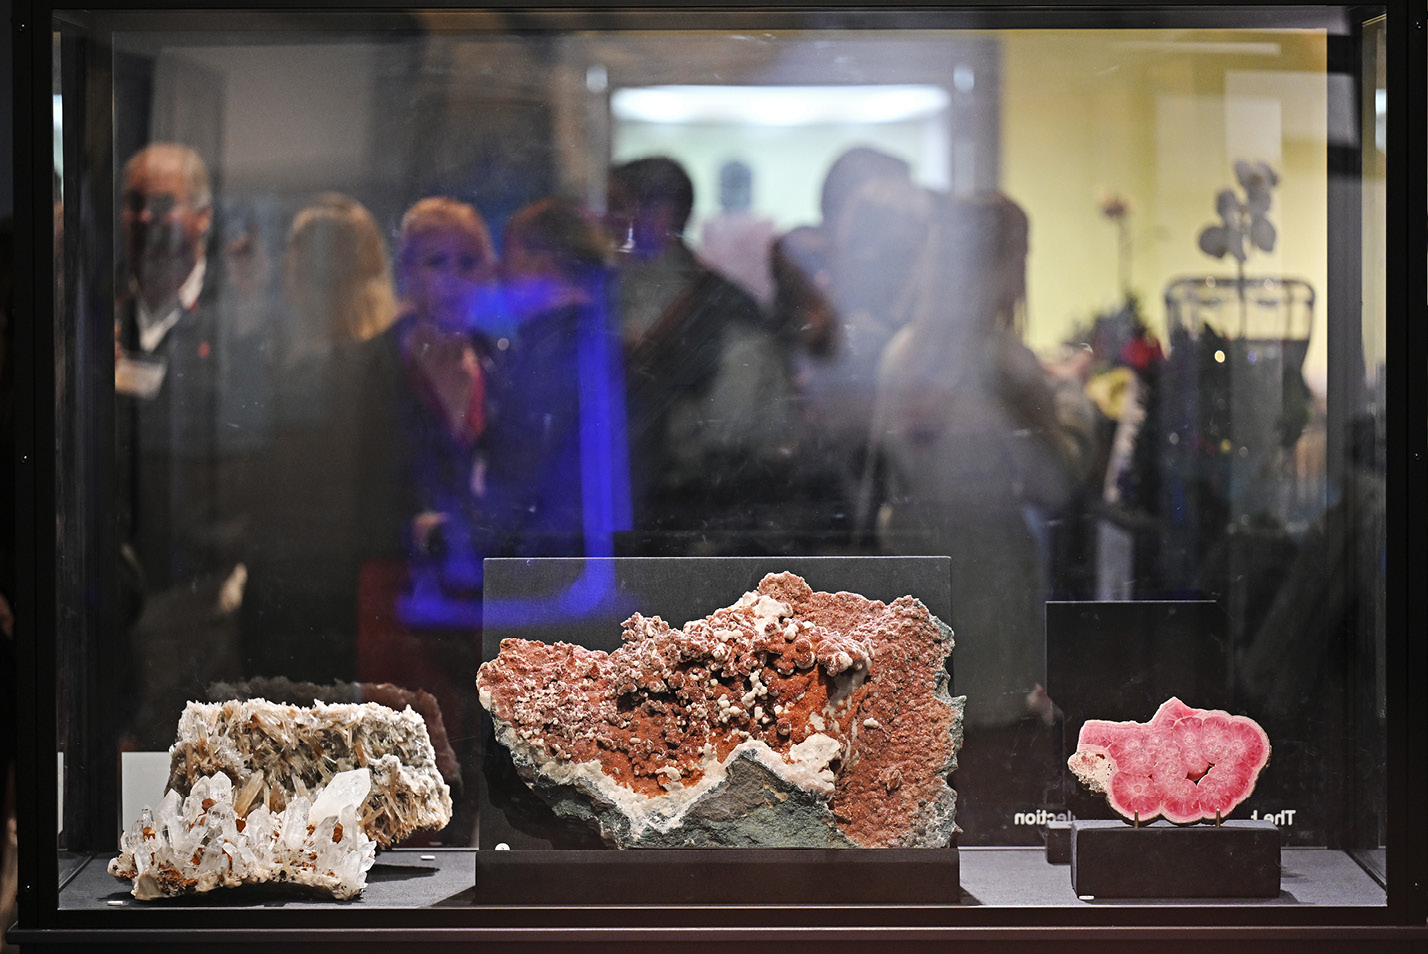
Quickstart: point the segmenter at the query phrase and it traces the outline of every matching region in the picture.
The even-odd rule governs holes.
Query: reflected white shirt
[[[201,293],[206,271],[206,259],[200,259],[178,290],[177,299],[164,311],[153,311],[148,308],[141,295],[136,295],[136,316],[139,332],[139,345],[144,352],[151,353],[157,349],[170,330],[177,324],[183,313],[194,308]]]

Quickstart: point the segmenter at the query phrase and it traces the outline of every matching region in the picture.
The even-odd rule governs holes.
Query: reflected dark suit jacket
[[[116,394],[116,418],[121,540],[129,541],[136,551],[151,593],[218,571],[233,554],[223,542],[218,449],[220,369],[215,299],[210,282],[192,309],[187,309],[149,357],[165,362],[166,369],[161,387],[152,398]],[[126,351],[139,353],[136,303],[128,298],[119,304],[120,337]]]

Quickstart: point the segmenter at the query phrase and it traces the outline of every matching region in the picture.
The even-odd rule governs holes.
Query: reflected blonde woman
[[[306,342],[366,341],[384,332],[396,318],[398,307],[386,242],[371,213],[359,201],[338,193],[324,193],[297,214],[290,232],[284,263],[285,292],[296,314],[298,338]]]
[[[495,282],[497,258],[488,226],[478,211],[469,204],[444,195],[420,199],[407,210],[401,222],[398,277],[405,307],[421,321],[429,321],[448,331],[467,330],[473,319],[474,291]]]

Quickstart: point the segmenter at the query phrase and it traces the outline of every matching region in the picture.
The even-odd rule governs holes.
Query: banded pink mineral
[[[1270,745],[1266,732],[1252,719],[1218,710],[1194,709],[1173,697],[1161,705],[1149,723],[1090,720],[1081,728],[1077,750],[1068,761],[1068,767],[1090,790],[1105,795],[1112,809],[1130,821],[1147,822],[1161,814],[1172,823],[1183,824],[1222,819],[1253,792],[1259,774],[1269,759]]]

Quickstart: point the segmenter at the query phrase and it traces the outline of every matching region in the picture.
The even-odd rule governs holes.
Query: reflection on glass
[[[967,751],[959,775],[965,844],[1039,844],[1028,817],[1065,808],[1061,745],[1076,733],[1056,699],[1072,673],[1049,669],[1047,600],[1213,601],[1222,615],[1199,647],[1219,696],[1186,703],[1246,711],[1270,728],[1276,770],[1251,810],[1293,813],[1287,843],[1374,847],[1378,825],[1344,822],[1349,793],[1317,780],[1378,777],[1382,708],[1363,704],[1381,679],[1383,363],[1381,168],[1371,87],[1362,129],[1341,128],[1328,30],[569,32],[496,33],[470,28],[423,34],[266,37],[119,31],[115,36],[115,168],[85,170],[114,189],[113,255],[83,278],[86,296],[116,299],[117,539],[131,572],[118,664],[141,689],[111,720],[116,743],[165,748],[183,701],[243,679],[280,677],[366,693],[383,681],[433,693],[464,768],[450,844],[472,842],[480,731],[471,690],[483,630],[541,609],[523,601],[483,606],[483,557],[936,554],[953,557],[954,689],[969,694]],[[1348,356],[1325,297],[1333,275],[1330,148],[1364,148],[1361,355]],[[559,610],[573,614],[607,600],[610,581],[592,573],[568,589]]]

